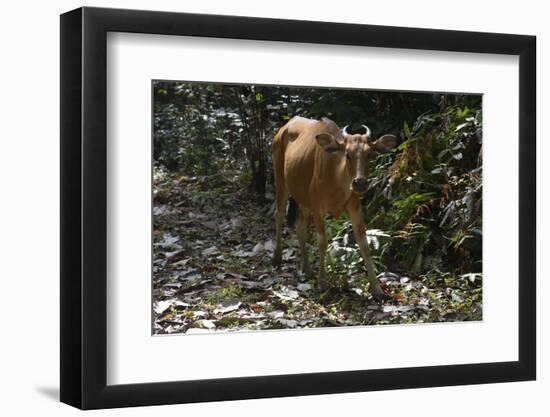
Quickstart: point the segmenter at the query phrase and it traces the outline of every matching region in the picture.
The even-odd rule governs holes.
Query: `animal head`
[[[350,179],[350,190],[358,194],[364,194],[367,190],[367,182],[369,162],[369,157],[376,154],[388,152],[395,148],[397,144],[397,139],[395,135],[387,134],[376,140],[372,140],[371,131],[367,126],[362,125],[365,132],[362,134],[352,134],[348,133],[348,125],[341,130],[329,129],[333,132],[321,132],[316,135],[317,144],[326,152],[340,156],[345,159],[346,170]],[[335,123],[327,119],[323,119],[326,124]]]

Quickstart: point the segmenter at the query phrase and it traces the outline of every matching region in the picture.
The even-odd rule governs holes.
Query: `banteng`
[[[301,266],[304,273],[311,274],[306,248],[309,218],[312,218],[316,230],[320,256],[320,267],[317,285],[322,289],[326,283],[324,260],[327,247],[327,239],[325,233],[325,216],[330,215],[339,217],[343,212],[347,212],[352,223],[355,238],[366,266],[371,292],[375,298],[380,299],[384,296],[375,274],[367,243],[360,198],[367,190],[367,179],[369,163],[369,157],[376,153],[387,152],[393,149],[397,143],[397,137],[387,134],[374,141],[369,128],[364,126],[364,134],[348,134],[347,127],[340,129],[332,120],[324,118],[320,121],[298,117],[294,117],[278,131],[273,140],[272,146],[276,195],[276,247],[273,261],[274,265],[280,265],[282,253],[281,233],[285,208],[288,199],[292,198],[297,205],[298,224],[297,232],[301,253]]]

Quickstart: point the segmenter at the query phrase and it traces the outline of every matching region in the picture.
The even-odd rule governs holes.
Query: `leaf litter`
[[[386,271],[377,276],[389,299],[383,303],[375,302],[369,293],[363,273],[349,276],[333,276],[331,288],[322,292],[317,291],[315,277],[305,277],[298,269],[299,255],[295,233],[285,228],[283,233],[284,245],[282,266],[276,270],[270,265],[274,247],[274,224],[271,200],[259,209],[257,202],[237,185],[218,176],[217,182],[208,184],[188,178],[169,175],[155,182],[153,249],[153,334],[189,333],[194,334],[228,331],[313,328],[317,327],[480,320],[482,316],[481,288],[482,274],[467,274],[456,277],[443,272],[438,278]],[[318,252],[313,239],[310,249],[310,257]],[[314,271],[319,266],[312,263]]]

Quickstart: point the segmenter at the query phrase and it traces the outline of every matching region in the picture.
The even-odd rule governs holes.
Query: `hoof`
[[[324,276],[318,276],[317,280],[316,287],[319,292],[322,292],[326,290],[327,288],[326,281]]]
[[[275,267],[279,267],[281,265],[282,259],[281,255],[275,255],[272,260],[272,266]]]
[[[379,303],[381,303],[385,301],[390,299],[390,297],[384,293],[376,293],[372,294],[372,296],[375,301]]]

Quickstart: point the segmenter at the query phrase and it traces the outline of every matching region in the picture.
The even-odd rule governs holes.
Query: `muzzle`
[[[366,178],[362,177],[357,177],[352,180],[351,184],[351,188],[353,192],[361,194],[365,193],[367,191],[367,187],[368,183]]]

